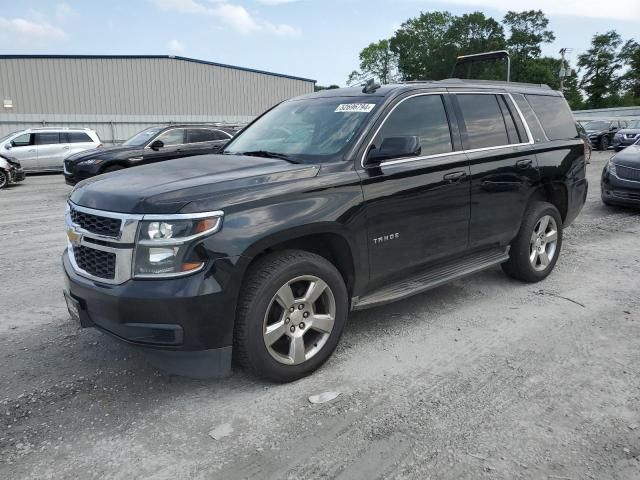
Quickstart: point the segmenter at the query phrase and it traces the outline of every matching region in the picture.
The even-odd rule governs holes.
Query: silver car
[[[96,132],[90,129],[82,128],[43,127],[41,128],[32,128],[12,133],[0,138],[0,151],[10,151],[10,155],[20,161],[25,171],[29,172],[48,171],[62,171],[64,159],[72,154],[100,147],[102,144]]]

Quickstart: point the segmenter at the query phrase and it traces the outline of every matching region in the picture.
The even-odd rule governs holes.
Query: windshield
[[[610,123],[611,122],[603,121],[591,121],[584,125],[585,129],[588,130],[605,130],[609,129]]]
[[[166,127],[150,127],[138,133],[127,141],[122,144],[128,146],[143,146],[153,137]]]
[[[0,143],[2,143],[11,137],[20,132],[21,131],[16,131],[11,133],[10,133],[4,136],[0,137]]]
[[[637,121],[630,121],[627,127],[625,128],[632,129],[640,129],[640,120],[635,120]]]
[[[297,161],[307,163],[318,163],[337,160],[340,155],[356,136],[381,99],[381,97],[329,97],[298,100],[284,102],[268,112],[231,141],[224,151],[225,154],[246,154],[252,152],[263,152],[275,153],[289,157]]]

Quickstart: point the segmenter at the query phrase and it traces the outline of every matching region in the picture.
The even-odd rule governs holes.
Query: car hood
[[[589,130],[585,130],[587,134],[587,135],[605,133],[603,132],[607,132],[610,130],[595,129],[597,130],[587,129]]]
[[[143,147],[124,146],[120,145],[120,146],[107,147],[103,148],[96,148],[73,154],[65,159],[75,162],[78,162],[95,158],[99,158],[107,160],[124,158],[129,156],[133,153],[143,151]]]
[[[625,134],[629,134],[631,133],[636,134],[640,134],[640,129],[632,129],[626,128],[628,129],[621,129],[616,132],[616,133]]]
[[[615,155],[612,159],[615,164],[632,167],[633,168],[640,168],[640,145],[630,145]]]
[[[196,201],[200,211],[220,209],[243,198],[246,202],[248,191],[274,189],[280,193],[286,193],[292,181],[316,176],[319,170],[317,165],[292,164],[282,160],[247,156],[225,155],[202,155],[194,157],[182,158],[96,176],[79,183],[70,194],[70,200],[78,205],[101,210],[135,214],[150,213],[164,213],[168,214],[190,211],[186,206]],[[269,196],[270,192],[264,191],[259,196]]]

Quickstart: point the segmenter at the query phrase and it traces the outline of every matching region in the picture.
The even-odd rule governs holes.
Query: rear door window
[[[187,132],[188,138],[187,143],[196,143],[213,141],[228,140],[231,138],[219,130],[209,129],[188,129]]]
[[[398,104],[386,120],[376,138],[375,145],[379,147],[385,138],[396,137],[415,136],[419,138],[421,146],[421,156],[425,156],[452,152],[451,134],[446,112],[441,95],[422,95],[406,99]]]
[[[496,96],[492,94],[457,94],[456,97],[461,110],[466,128],[468,141],[467,149],[475,149],[502,146],[510,144],[507,128],[503,115]]]
[[[60,134],[57,132],[44,132],[40,133],[36,133],[36,145],[51,145],[60,143]]]
[[[546,135],[549,140],[555,140],[572,139],[578,136],[573,117],[564,97],[559,96],[541,95],[526,95],[526,98],[539,120]]]

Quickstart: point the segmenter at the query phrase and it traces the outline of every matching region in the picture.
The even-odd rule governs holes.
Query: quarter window
[[[373,144],[379,147],[385,138],[409,136],[415,136],[419,138],[421,147],[421,156],[425,156],[452,152],[451,136],[446,112],[441,95],[423,95],[407,99],[399,104],[387,119]]]
[[[527,95],[525,96],[539,120],[549,140],[553,140],[572,139],[578,136],[573,117],[565,99],[561,96],[539,95]]]
[[[188,143],[194,143],[214,141],[228,140],[231,138],[224,133],[220,131],[211,129],[188,129]]]
[[[86,133],[82,132],[69,132],[67,133],[66,134],[68,143],[92,143],[92,140]]]
[[[498,101],[495,95],[487,94],[458,94],[457,98],[463,116],[468,138],[468,149],[484,148],[507,145],[510,143],[504,118],[501,111]]]

